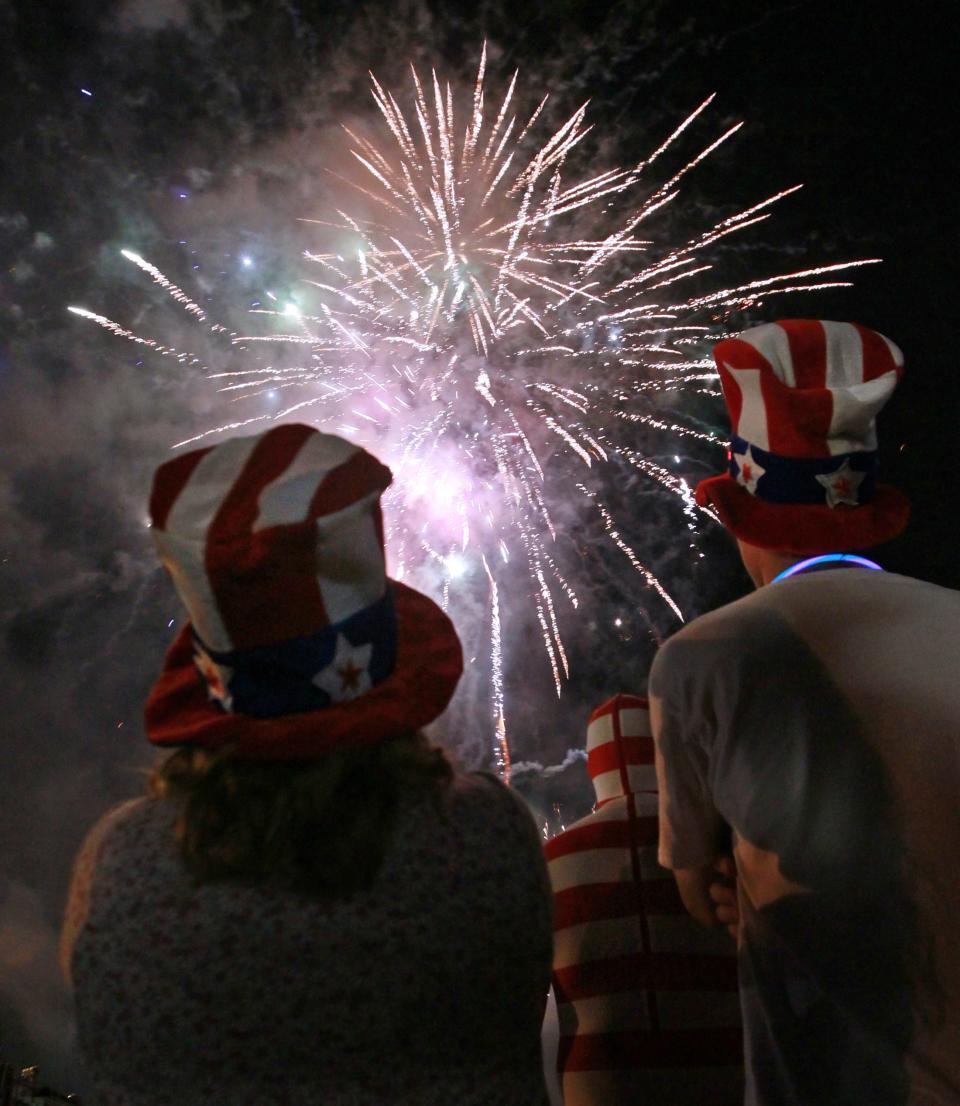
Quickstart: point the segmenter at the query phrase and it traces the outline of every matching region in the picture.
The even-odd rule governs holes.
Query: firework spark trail
[[[510,779],[510,751],[506,733],[505,710],[503,685],[501,628],[498,585],[484,555],[480,557],[488,579],[490,596],[491,695],[494,729],[497,742],[497,764],[505,778]]]
[[[202,307],[191,299],[183,290],[169,280],[156,266],[133,251],[122,249],[121,254],[145,272],[177,302],[200,321],[205,321],[207,317],[206,313]],[[218,323],[214,323],[209,326],[213,333],[221,332],[230,333],[227,328]]]
[[[691,111],[649,155],[630,169],[606,168],[568,179],[568,163],[591,129],[582,104],[536,148],[531,138],[545,116],[548,96],[524,113],[515,72],[499,102],[487,104],[485,47],[472,90],[464,105],[433,71],[426,82],[412,69],[412,112],[371,75],[373,99],[386,130],[386,142],[347,129],[355,174],[339,178],[363,204],[332,207],[333,219],[303,219],[325,237],[322,247],[303,250],[305,294],[285,307],[252,309],[266,332],[244,334],[209,320],[206,309],[132,249],[122,253],[230,350],[233,362],[222,372],[81,307],[71,310],[122,338],[203,369],[233,401],[261,399],[269,408],[184,439],[178,446],[307,410],[318,424],[371,446],[392,464],[398,479],[386,496],[389,545],[403,575],[419,574],[451,604],[471,581],[470,567],[482,565],[489,587],[494,757],[503,773],[510,765],[502,673],[501,613],[507,576],[495,577],[490,564],[521,565],[558,695],[571,667],[562,636],[563,622],[580,600],[565,576],[558,538],[596,510],[608,539],[678,620],[683,613],[657,577],[622,534],[602,490],[629,468],[678,501],[692,539],[699,519],[716,515],[695,504],[687,479],[651,459],[679,440],[701,447],[726,445],[693,405],[717,397],[716,374],[700,343],[723,332],[729,314],[756,307],[769,297],[847,285],[833,275],[878,259],[816,265],[719,288],[706,285],[718,244],[755,227],[800,186],[786,187],[689,232],[678,245],[660,241],[655,230],[660,213],[675,207],[688,178],[739,132],[741,122],[701,139],[658,182],[649,171],[706,125],[713,95]]]
[[[616,545],[627,557],[634,569],[643,576],[649,586],[654,589],[671,609],[679,620],[683,622],[684,618],[678,606],[655,575],[644,565],[638,559],[635,552],[621,537],[612,516],[606,507],[599,500],[595,492],[578,483],[578,488],[583,494],[594,502],[603,520],[606,529],[611,539]]]
[[[140,336],[108,318],[78,306],[69,306],[66,310],[80,317],[93,322],[114,335],[144,346],[163,356],[171,356],[181,363],[187,363],[206,368],[202,361],[194,355],[163,344],[151,339]]]

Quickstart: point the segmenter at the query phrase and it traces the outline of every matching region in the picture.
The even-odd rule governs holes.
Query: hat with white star
[[[152,531],[160,555],[189,614],[189,621],[172,645],[146,708],[147,735],[155,745],[233,746],[237,755],[265,759],[311,758],[336,748],[380,741],[415,731],[442,713],[462,672],[462,649],[450,620],[430,598],[386,577],[380,497],[392,480],[390,471],[364,449],[304,425],[281,425],[257,436],[235,438],[176,457],[156,470],[150,503]]]
[[[741,539],[758,547],[801,553],[863,548],[891,539],[906,526],[910,505],[901,491],[876,481],[877,456],[876,417],[903,375],[902,352],[883,335],[856,324],[815,320],[785,320],[756,327],[716,344],[714,353],[732,426],[728,473],[702,481],[697,489],[698,503],[713,506],[725,526]]]

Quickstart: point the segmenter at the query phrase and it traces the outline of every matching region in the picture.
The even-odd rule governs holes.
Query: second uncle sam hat
[[[366,744],[409,733],[437,717],[446,707],[462,671],[462,650],[451,621],[431,599],[386,576],[380,496],[392,481],[390,470],[358,446],[304,425],[290,424],[181,455],[156,470],[150,502],[152,530],[159,554],[190,617],[172,646],[146,706],[147,737],[156,745],[232,746],[238,756],[268,759],[311,758],[340,747]]]
[[[717,343],[713,351],[733,429],[728,473],[702,481],[696,490],[699,504],[713,506],[725,526],[737,537],[757,547],[806,554],[862,548],[881,543],[903,531],[909,516],[909,502],[899,490],[875,480],[878,461],[875,419],[903,374],[903,356],[896,345],[879,333],[857,324],[816,320],[785,320],[756,327]]]

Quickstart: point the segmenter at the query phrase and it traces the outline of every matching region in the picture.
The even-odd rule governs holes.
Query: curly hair
[[[339,750],[310,761],[265,761],[236,758],[229,748],[212,753],[196,748],[181,748],[159,764],[151,773],[148,790],[152,797],[180,802],[182,808],[176,824],[181,858],[189,874],[199,883],[233,880],[328,896],[346,896],[370,886],[380,869],[392,834],[399,797],[411,791],[427,792],[439,806],[454,773],[446,754],[419,732],[370,746]]]

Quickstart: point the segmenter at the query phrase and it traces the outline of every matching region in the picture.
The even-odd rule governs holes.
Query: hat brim
[[[700,482],[696,490],[696,499],[700,506],[712,506],[725,527],[744,542],[761,548],[794,553],[811,554],[867,548],[888,541],[903,531],[909,519],[910,505],[906,496],[891,485],[877,484],[871,502],[853,507],[841,504],[835,507],[817,504],[772,504],[751,494],[727,473]]]
[[[437,718],[449,703],[463,669],[462,648],[450,618],[428,597],[398,582],[390,580],[397,621],[397,651],[395,668],[391,675],[358,698],[315,711],[264,718],[228,713],[209,700],[206,686],[195,665],[190,625],[186,624],[170,647],[161,673],[148,698],[145,711],[146,737],[157,746],[196,745],[210,750],[232,745],[237,756],[255,759],[310,759],[340,748],[371,744],[413,732]]]

